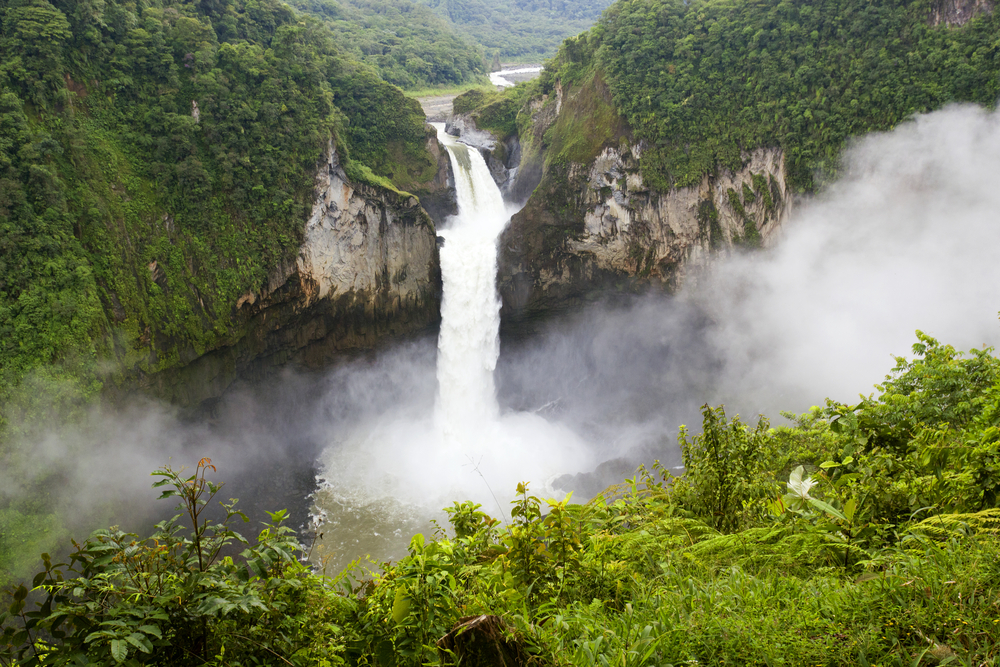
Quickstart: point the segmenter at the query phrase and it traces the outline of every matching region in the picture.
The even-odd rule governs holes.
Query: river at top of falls
[[[514,79],[524,80],[534,78],[543,70],[542,66],[531,65],[531,66],[509,68],[494,72],[488,74],[491,83],[499,87],[512,87],[517,84]]]
[[[533,492],[552,495],[546,482],[555,475],[580,471],[592,464],[587,446],[574,432],[535,414],[502,410],[497,401],[493,376],[499,353],[499,299],[496,288],[497,240],[515,209],[505,203],[480,153],[443,132],[443,124],[436,124],[439,141],[448,148],[456,181],[458,213],[439,228],[443,290],[441,320],[435,369],[425,368],[401,354],[382,354],[385,367],[372,383],[359,380],[357,390],[371,405],[331,438],[320,461],[321,472],[314,500],[319,540],[314,558],[338,570],[357,557],[370,553],[379,560],[403,556],[411,533],[427,530],[430,519],[439,519],[441,509],[455,501],[474,500],[495,516],[506,515],[518,481],[531,481]],[[436,377],[435,404],[427,406],[428,372]]]

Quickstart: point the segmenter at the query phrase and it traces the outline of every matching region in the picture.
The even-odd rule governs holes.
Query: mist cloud
[[[529,342],[508,345],[501,356],[498,387],[507,406],[531,410],[545,405],[554,417],[581,429],[605,458],[630,453],[637,460],[654,456],[673,466],[680,461],[673,439],[680,424],[700,425],[699,405],[725,403],[729,414],[741,413],[746,420],[761,412],[780,421],[779,410],[802,412],[828,397],[847,402],[872,392],[894,365],[893,355],[908,355],[918,329],[960,349],[996,344],[1000,338],[1000,260],[1000,115],[971,106],[955,106],[908,121],[892,132],[863,137],[845,151],[842,176],[816,197],[798,200],[792,215],[770,249],[720,258],[675,296],[645,296],[626,305],[599,305],[550,325],[544,334]]]
[[[744,257],[720,264],[707,284],[686,296],[704,304],[713,322],[709,338],[727,362],[723,375],[725,390],[736,396],[758,390],[798,411],[828,396],[847,401],[871,390],[893,365],[891,355],[908,355],[917,328],[961,349],[995,344],[1000,336],[997,315],[1000,303],[1000,114],[964,105],[917,117],[889,133],[869,136],[855,143],[844,156],[845,174],[823,194],[797,209],[773,250],[761,257]]]

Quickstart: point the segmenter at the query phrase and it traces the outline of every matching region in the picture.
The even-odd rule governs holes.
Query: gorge
[[[0,589],[0,664],[470,664],[477,650],[486,664],[992,664],[998,657],[996,562],[1000,562],[1000,359],[996,359],[1000,189],[1000,21],[990,0],[765,0],[632,0],[614,3],[592,29],[565,41],[535,81],[487,88],[480,47],[447,31],[479,11],[502,23],[503,4],[246,0],[13,0],[0,6]],[[447,125],[430,127],[411,91],[420,84],[467,84],[479,77],[484,84],[457,96]],[[502,47],[525,53],[556,38],[528,35]],[[557,20],[563,3],[527,3],[517,8]]]

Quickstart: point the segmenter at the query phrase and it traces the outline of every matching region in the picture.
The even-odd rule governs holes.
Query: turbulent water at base
[[[496,290],[497,240],[514,210],[505,203],[480,153],[449,137],[438,123],[438,140],[448,148],[455,176],[459,212],[437,231],[443,240],[440,255],[443,282],[442,317],[436,362],[436,400],[432,408],[419,398],[424,386],[420,371],[398,361],[399,373],[413,375],[403,380],[393,376],[392,382],[404,384],[401,395],[334,436],[320,462],[323,468],[315,496],[316,531],[321,535],[314,557],[336,571],[356,557],[369,554],[380,560],[403,556],[408,539],[415,531],[428,532],[430,519],[440,519],[440,509],[456,501],[472,499],[496,516],[507,512],[506,505],[519,481],[531,481],[533,492],[547,493],[546,481],[554,475],[585,469],[590,463],[587,447],[572,431],[532,413],[503,412],[497,402],[493,376],[499,353],[499,298]]]

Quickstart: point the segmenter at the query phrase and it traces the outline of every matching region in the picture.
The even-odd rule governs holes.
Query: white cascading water
[[[472,499],[496,516],[506,515],[518,481],[529,481],[533,492],[555,496],[546,483],[553,475],[576,472],[591,465],[589,449],[572,431],[532,413],[500,412],[493,377],[499,353],[499,300],[496,288],[497,240],[514,210],[506,205],[480,153],[443,132],[443,124],[437,124],[439,141],[448,148],[455,176],[459,211],[438,232],[443,239],[440,256],[443,283],[442,314],[436,365],[437,393],[432,415],[416,401],[387,406],[335,438],[322,457],[323,469],[315,500],[322,536],[315,559],[333,558],[334,566],[345,566],[350,559],[369,552],[381,558],[401,556],[411,533],[427,530],[427,520],[439,516],[440,509],[454,501]],[[423,391],[423,384],[414,380],[413,396]]]
[[[438,140],[448,148],[455,177],[459,212],[451,221],[451,226],[438,232],[445,242],[440,250],[443,291],[437,365],[438,395],[435,418],[445,446],[454,451],[461,451],[483,426],[495,423],[499,415],[493,377],[499,350],[499,320],[500,304],[495,285],[497,269],[497,239],[509,220],[510,213],[479,151],[458,142],[444,131],[443,124],[438,124]]]

